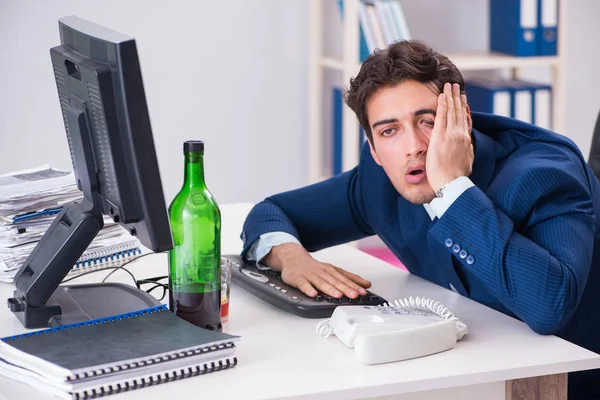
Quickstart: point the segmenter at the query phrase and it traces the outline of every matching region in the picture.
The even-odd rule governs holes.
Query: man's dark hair
[[[437,52],[423,42],[410,40],[396,42],[390,45],[384,50],[377,50],[365,59],[357,76],[350,79],[350,87],[344,91],[344,101],[355,113],[361,126],[365,131],[368,139],[373,145],[373,138],[366,110],[366,104],[374,93],[381,88],[392,87],[405,81],[412,80],[425,84],[431,85],[441,93],[446,82],[459,84],[462,92],[464,92],[464,79],[457,67],[445,56]]]

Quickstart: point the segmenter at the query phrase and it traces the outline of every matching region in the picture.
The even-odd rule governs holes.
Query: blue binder
[[[552,119],[553,119],[552,90],[552,85],[546,84],[515,80],[514,82],[515,86],[527,89],[531,92],[530,108],[532,113],[532,123],[537,126],[546,129],[551,130],[553,126]]]
[[[537,39],[538,33],[538,0],[490,0],[490,51],[503,53],[515,56],[536,56],[538,52],[538,43]]]
[[[544,84],[532,84],[533,88],[533,101],[534,119],[533,123],[539,127],[550,130],[553,130],[553,103],[552,86]]]
[[[513,88],[507,82],[481,78],[477,79],[473,78],[465,82],[465,90],[469,106],[472,111],[480,112],[504,116],[511,117],[513,112],[512,97]]]
[[[538,5],[539,13],[538,24],[538,54],[541,56],[552,56],[557,55],[558,31],[558,4],[559,0],[539,0]]]
[[[533,86],[527,82],[516,80],[507,80],[503,83],[511,88],[511,117],[530,124],[534,124],[534,104],[533,106],[534,91]]]

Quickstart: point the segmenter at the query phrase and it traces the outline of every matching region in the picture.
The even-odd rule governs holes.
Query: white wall
[[[284,190],[304,184],[306,177],[306,102],[307,6],[304,0],[238,0],[218,1],[196,0],[161,1],[153,0],[108,0],[93,2],[74,0],[0,0],[0,174],[48,162],[55,167],[68,169],[71,165],[48,50],[59,43],[57,19],[72,13],[136,38],[165,195],[168,204],[179,188],[183,175],[182,143],[189,138],[206,141],[206,182],[219,203],[237,201],[257,201],[274,191]]]

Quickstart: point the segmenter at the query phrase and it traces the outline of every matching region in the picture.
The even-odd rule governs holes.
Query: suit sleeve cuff
[[[247,255],[247,259],[251,261],[256,261],[256,266],[260,269],[267,269],[269,268],[261,263],[262,259],[270,252],[272,248],[281,244],[291,242],[300,244],[299,240],[291,234],[284,232],[270,232],[261,235],[251,247],[248,251]]]
[[[461,194],[474,185],[472,181],[467,176],[461,176],[450,182],[445,188],[443,197],[439,198],[435,198],[431,201],[430,206],[438,218],[441,218],[448,208],[459,198]]]

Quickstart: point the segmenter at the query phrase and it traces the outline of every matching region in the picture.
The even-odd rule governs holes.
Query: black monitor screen
[[[136,46],[135,39],[75,17],[65,17],[58,22],[62,45],[51,49],[51,58],[76,177],[79,185],[81,180],[73,151],[71,128],[67,118],[67,108],[72,107],[85,107],[92,142],[94,167],[97,174],[97,191],[102,201],[103,212],[130,229],[145,246],[155,251],[161,251],[169,248],[171,241],[161,182]]]

